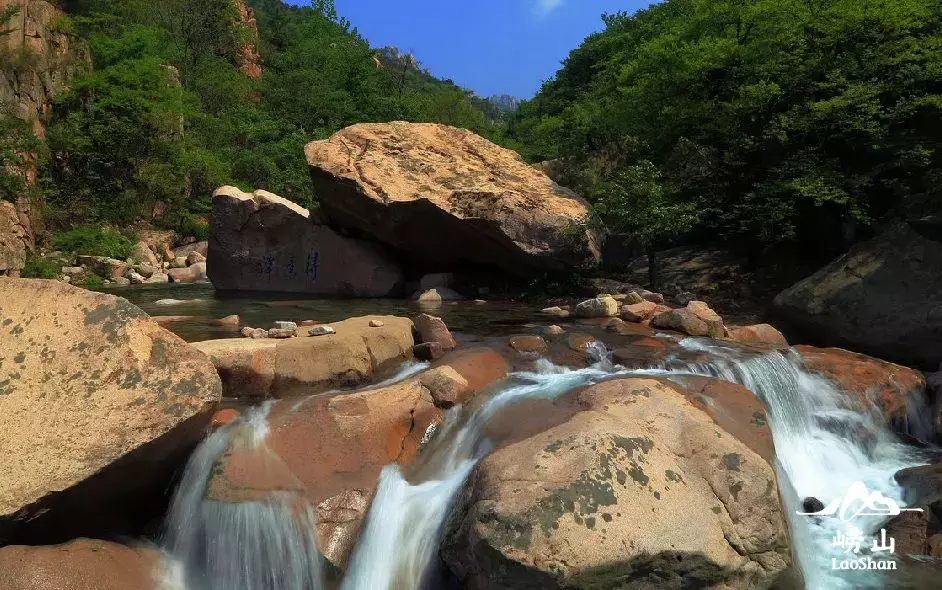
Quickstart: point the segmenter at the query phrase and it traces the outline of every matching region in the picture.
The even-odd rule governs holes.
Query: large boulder
[[[489,349],[468,349],[454,354],[436,369],[383,388],[333,396],[313,396],[302,403],[286,400],[276,402],[269,412],[267,435],[263,445],[247,448],[235,441],[217,462],[207,487],[207,499],[228,506],[291,494],[299,503],[314,507],[318,513],[317,540],[319,549],[335,565],[343,567],[352,549],[382,468],[391,462],[406,466],[414,459],[423,441],[443,418],[443,408],[469,399],[471,395],[506,376],[509,367],[500,355]]]
[[[175,283],[191,283],[205,281],[207,278],[207,262],[196,262],[185,268],[171,268],[166,272],[170,280]]]
[[[835,348],[825,349],[802,345],[794,347],[808,369],[824,377],[841,390],[849,394],[848,402],[858,409],[867,411],[873,408],[890,424],[902,431],[908,431],[908,406],[912,397],[925,395],[926,381],[922,373],[913,369],[857,353]]]
[[[942,244],[926,239],[906,225],[895,226],[872,240],[862,243],[809,277],[783,291],[773,300],[776,311],[793,329],[818,344],[844,347],[903,363],[917,365],[934,371],[942,359],[942,279]]]
[[[463,587],[497,589],[610,588],[760,588],[788,566],[790,560],[786,525],[776,486],[775,473],[769,462],[714,422],[708,414],[691,404],[677,387],[658,380],[637,378],[604,382],[578,394],[579,410],[570,419],[499,449],[478,464],[459,500],[443,544],[443,559]]]
[[[26,255],[30,247],[28,230],[21,222],[14,204],[7,201],[0,200],[0,276],[9,276],[18,277],[26,262]]]
[[[83,539],[78,539],[58,546],[9,546],[0,548],[0,572],[2,572],[4,590],[157,590],[158,586],[154,574],[159,565],[160,559],[158,550],[144,547],[134,548],[106,541]]]
[[[359,124],[343,129],[328,140],[311,142],[304,148],[321,208],[333,225],[369,235],[405,253],[422,266],[452,269],[471,262],[500,268],[516,275],[562,270],[598,259],[598,252],[591,234],[577,228],[589,213],[586,203],[548,178],[544,173],[526,164],[520,156],[466,130],[435,124],[397,123]]]
[[[0,432],[0,542],[57,542],[80,535],[115,534],[155,515],[147,513],[149,500],[161,501],[171,476],[203,434],[221,394],[221,383],[207,357],[159,326],[143,312],[123,299],[72,287],[60,282],[0,278]]]
[[[404,282],[401,272],[395,261],[378,246],[372,243],[342,236],[328,227],[312,221],[309,211],[292,202],[266,191],[244,193],[235,187],[220,187],[214,194],[207,264],[209,278],[217,289],[290,292],[345,297],[379,297],[396,294]]]
[[[355,387],[369,382],[377,375],[394,367],[412,356],[413,341],[413,322],[407,318],[388,316],[364,316],[330,324],[335,333],[314,337],[307,336],[308,328],[300,328],[300,337],[287,339],[224,339],[199,342],[192,345],[207,355],[219,372],[226,397],[249,399],[280,398],[312,393],[329,389]],[[383,326],[370,326],[377,319]]]

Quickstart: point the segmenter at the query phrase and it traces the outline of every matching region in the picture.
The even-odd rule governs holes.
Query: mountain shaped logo
[[[895,516],[905,511],[922,512],[923,508],[902,508],[892,499],[877,491],[871,492],[863,482],[856,481],[848,489],[844,496],[836,499],[822,509],[816,512],[806,512],[798,511],[797,514],[807,516],[836,516],[843,522],[848,522],[860,516]]]

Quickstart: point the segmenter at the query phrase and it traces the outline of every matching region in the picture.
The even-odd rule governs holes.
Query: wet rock
[[[83,539],[78,539],[61,545],[51,546],[9,546],[0,548],[0,569],[3,573],[3,590],[158,590],[153,578],[160,562],[160,555],[157,550],[143,547],[133,548],[106,541]]]
[[[420,380],[421,384],[428,389],[436,406],[440,408],[447,409],[455,405],[465,398],[469,387],[468,381],[452,367],[446,365],[429,370],[422,374]]]
[[[231,423],[238,419],[242,414],[237,410],[232,408],[226,408],[215,413],[212,418],[210,426],[210,430],[214,431],[223,426]]]
[[[442,349],[447,352],[456,348],[457,344],[454,338],[441,318],[422,313],[413,318],[418,343],[424,343],[435,342],[441,345]]]
[[[413,353],[415,358],[425,361],[432,361],[437,360],[445,355],[446,352],[441,344],[437,342],[430,342],[418,344],[413,347]]]
[[[541,310],[541,314],[542,313],[556,317],[562,319],[569,317],[570,313],[568,310],[565,310],[557,306],[553,306]]]
[[[372,243],[342,236],[326,226],[315,223],[307,210],[294,203],[266,191],[245,193],[233,187],[222,187],[214,193],[208,261],[209,278],[218,290],[249,290],[290,292],[351,297],[381,297],[395,294],[401,287],[403,276],[397,264],[384,250]]]
[[[651,326],[657,328],[672,330],[696,337],[709,336],[711,333],[710,326],[689,309],[685,308],[661,312],[651,319]]]
[[[927,534],[927,530],[929,526],[930,511],[924,508],[922,512],[907,511],[893,517],[881,528],[885,528],[887,536],[893,538],[895,542],[894,554],[906,556],[920,556],[929,554],[929,548]]]
[[[899,362],[934,369],[942,358],[942,310],[939,306],[939,294],[942,290],[942,243],[927,239],[904,224],[899,224],[873,239],[857,245],[846,254],[779,294],[774,301],[775,311],[791,329],[799,332],[809,341],[849,348]]]
[[[493,356],[502,361],[492,350],[465,350],[456,354],[456,362],[446,361],[435,377],[417,376],[384,388],[333,396],[313,396],[300,403],[293,400],[278,401],[271,409],[268,419],[268,435],[263,446],[245,449],[233,444],[216,465],[207,487],[207,499],[229,504],[256,501],[289,494],[297,498],[298,504],[318,507],[318,514],[329,517],[318,520],[318,549],[337,566],[345,564],[353,544],[351,536],[360,527],[381,470],[389,463],[408,465],[413,461],[426,434],[443,419],[443,410],[437,407],[423,380],[437,388],[439,380],[461,378],[469,387],[454,399],[452,403],[460,403],[495,380]]]
[[[552,325],[545,327],[543,331],[545,335],[552,336],[558,336],[564,334],[565,330],[561,327],[557,325]]]
[[[658,307],[654,302],[642,301],[641,302],[625,305],[621,307],[620,311],[622,320],[639,323],[652,319]]]
[[[708,329],[708,335],[713,338],[719,338],[724,337],[726,333],[722,318],[704,302],[700,301],[690,301],[686,307],[686,309],[695,315],[707,325]]]
[[[574,313],[576,317],[586,318],[609,317],[616,316],[619,311],[619,305],[617,301],[609,296],[586,300],[580,303],[576,307]]]
[[[315,326],[319,324],[319,322],[315,320],[305,320],[300,323],[300,326],[304,327],[308,327]]]
[[[240,316],[232,314],[234,315],[225,316],[225,317],[214,320],[212,323],[219,326],[227,326],[238,327],[241,321]]]
[[[794,348],[800,355],[806,367],[811,371],[819,374],[831,382],[840,390],[848,393],[847,399],[850,406],[867,411],[873,407],[883,416],[887,423],[903,433],[907,431],[907,404],[910,397],[924,395],[926,383],[922,373],[912,369],[863,355],[836,348],[824,349],[800,345]]]
[[[545,340],[539,336],[533,335],[519,335],[510,337],[508,344],[514,350],[519,353],[540,355],[547,352],[548,346]]]
[[[784,335],[772,326],[768,324],[756,324],[756,325],[736,327],[729,327],[729,338],[735,341],[746,343],[755,343],[768,344],[780,347],[788,347],[788,343]]]
[[[790,564],[787,529],[776,489],[775,473],[770,463],[715,423],[704,411],[692,405],[674,386],[652,379],[626,379],[603,382],[578,394],[578,410],[568,420],[498,449],[479,464],[460,495],[445,534],[441,555],[462,588],[607,588],[628,582],[639,587],[683,587],[703,583],[712,587],[751,588],[768,584]]]
[[[824,509],[825,506],[823,502],[817,498],[813,497],[808,497],[803,500],[802,505],[802,511],[808,513],[814,513],[819,512]]]
[[[569,229],[582,220],[588,212],[586,203],[522,161],[516,153],[504,149],[468,131],[440,125],[396,122],[380,124],[358,124],[336,133],[331,139],[307,144],[305,151],[316,193],[321,196],[321,209],[333,225],[364,233],[401,252],[423,266],[453,268],[469,262],[499,267],[515,276],[540,274],[580,266],[599,257],[593,236],[586,232],[574,237]],[[423,170],[419,178],[414,171]]]
[[[439,287],[417,292],[412,298],[421,303],[440,303],[444,301],[460,301],[466,299],[464,296],[446,287]]]
[[[381,316],[384,327],[378,328],[368,326],[378,316],[364,316],[314,328],[331,328],[333,335],[327,337],[248,340],[239,338],[199,342],[192,345],[210,357],[222,379],[226,397],[254,399],[271,397],[280,398],[313,393],[330,389],[356,387],[370,382],[378,374],[397,366],[412,356],[413,338],[411,321],[405,317]]]
[[[222,392],[219,379],[205,356],[149,319],[145,313],[121,298],[70,287],[58,281],[0,279],[0,350],[5,358],[0,368],[0,455],[0,542],[57,542],[83,535],[132,533],[159,510],[171,478],[205,430]]]

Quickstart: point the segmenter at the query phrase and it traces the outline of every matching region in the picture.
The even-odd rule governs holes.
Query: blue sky
[[[436,76],[449,79],[484,96],[507,93],[522,98],[531,98],[544,80],[555,74],[561,61],[590,33],[602,29],[601,13],[623,10],[631,12],[651,4],[649,0],[335,0],[338,13],[348,18],[374,46],[394,45],[406,52],[413,51],[417,59]],[[292,4],[308,4],[307,0],[288,0]]]

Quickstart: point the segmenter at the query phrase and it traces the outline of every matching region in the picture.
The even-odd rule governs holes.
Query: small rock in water
[[[370,327],[382,327],[386,324],[382,321],[377,319],[374,319],[369,322]]]
[[[275,329],[286,330],[297,330],[298,326],[295,322],[287,321],[274,321],[273,325]]]
[[[551,325],[544,328],[544,334],[551,336],[556,336],[565,333],[564,329],[557,325]]]
[[[562,307],[555,306],[553,307],[549,307],[541,310],[541,314],[542,313],[553,316],[559,318],[565,318],[569,316],[570,312],[561,308]]]
[[[318,321],[308,319],[310,320],[305,320],[300,323],[300,326],[305,327],[309,327],[318,325],[319,323]]]
[[[427,361],[433,361],[439,359],[445,354],[445,350],[441,343],[437,342],[428,342],[413,346],[413,354],[416,359]]]
[[[808,513],[814,513],[819,512],[824,509],[824,505],[822,501],[814,497],[808,497],[803,500],[802,506],[803,510],[801,511]]]
[[[314,326],[308,333],[309,336],[319,336],[326,335],[335,334],[335,330],[329,326]]]
[[[255,329],[250,327],[243,327],[240,332],[243,337],[247,338],[251,338],[253,334]]]
[[[121,287],[130,286],[131,282],[130,279],[124,277],[120,277],[116,279],[115,278],[114,283],[115,285]]]
[[[289,329],[273,328],[268,331],[268,337],[271,338],[283,339],[292,338],[297,335],[297,329]]]
[[[478,305],[484,304],[488,303],[485,300],[481,299],[477,299],[472,302]]]
[[[588,318],[607,317],[616,316],[620,308],[619,303],[610,296],[604,296],[584,301],[578,304],[575,309],[575,315],[578,317]]]
[[[130,272],[127,276],[131,283],[137,285],[143,284],[146,279],[140,274],[136,272]]]
[[[548,347],[542,337],[534,335],[520,335],[509,338],[509,346],[514,350],[520,353],[529,354],[540,354],[546,351]]]
[[[231,315],[215,320],[216,325],[225,326],[238,326],[240,323],[240,317],[237,315]]]
[[[251,338],[256,339],[265,339],[269,337],[269,331],[259,328],[257,328],[252,331]]]
[[[177,305],[187,303],[183,300],[173,299],[162,299],[154,302],[154,305],[165,306]]]

